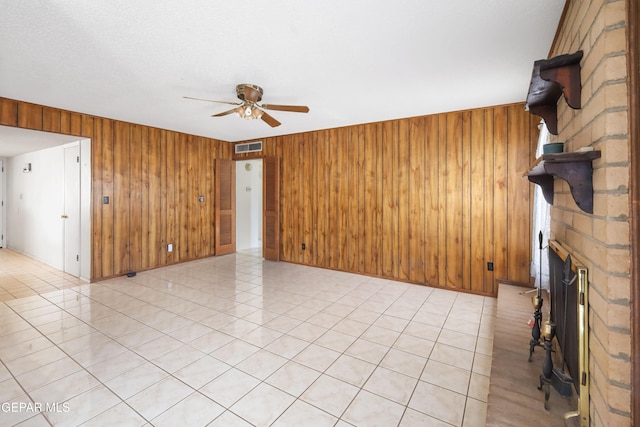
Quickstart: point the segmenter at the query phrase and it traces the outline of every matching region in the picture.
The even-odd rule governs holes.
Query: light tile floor
[[[0,301],[4,301],[31,296],[64,288],[77,286],[85,282],[61,271],[55,268],[5,248],[0,248]]]
[[[0,302],[0,425],[185,426],[481,426],[485,424],[495,313],[495,299],[376,278],[285,263],[268,262],[250,254],[236,254],[200,260],[92,284],[84,284]]]

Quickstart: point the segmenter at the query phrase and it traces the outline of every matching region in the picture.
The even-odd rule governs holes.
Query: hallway
[[[7,301],[19,298],[27,297],[76,286],[86,283],[80,279],[65,273],[55,268],[16,252],[6,248],[0,248],[0,301]]]

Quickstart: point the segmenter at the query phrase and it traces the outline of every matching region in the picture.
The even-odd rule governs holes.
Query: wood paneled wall
[[[163,266],[182,261],[214,255],[215,232],[214,215],[214,158],[230,159],[233,147],[231,143],[71,112],[48,107],[0,98],[0,124],[35,130],[53,132],[91,138],[92,178],[92,244],[91,281],[123,274],[129,271],[138,271]],[[173,243],[173,252],[167,252],[167,243]],[[205,196],[205,202],[198,202],[198,196]],[[110,198],[108,204],[102,203],[105,196]]]
[[[538,120],[517,104],[398,120],[263,139],[264,156],[276,156],[281,159],[280,260],[492,295],[497,292],[496,279],[529,283],[532,190],[527,179],[522,176],[533,160],[538,133]],[[260,157],[253,154],[236,155],[237,159]],[[494,271],[487,271],[487,262],[494,262]]]
[[[273,155],[281,158],[280,223],[280,260],[492,295],[497,292],[496,279],[528,283],[531,240],[531,186],[523,175],[532,161],[537,135],[537,119],[517,104],[354,126],[264,139],[264,153],[240,155],[238,159]],[[0,98],[0,124],[92,138],[92,281],[215,254],[214,158],[232,158],[232,144],[225,142]],[[487,262],[494,262],[495,271],[487,271]],[[172,254],[165,251],[168,243],[175,245]],[[110,204],[103,204],[104,195],[110,198]],[[205,196],[205,203],[198,202],[198,196]]]

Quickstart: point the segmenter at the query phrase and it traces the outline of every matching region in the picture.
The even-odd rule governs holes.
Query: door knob
[[[62,217],[60,218],[64,219],[68,219],[68,216],[64,214],[60,216]]]

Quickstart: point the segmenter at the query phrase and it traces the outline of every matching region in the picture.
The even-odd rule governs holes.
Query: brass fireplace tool
[[[544,390],[544,409],[549,410],[548,403],[550,395],[550,388],[552,380],[553,364],[552,352],[554,351],[552,347],[552,341],[555,335],[556,324],[551,321],[547,320],[544,325],[543,334],[544,341],[545,357],[543,363],[542,372],[540,376],[540,382],[538,390]]]
[[[537,289],[537,294],[532,297],[532,303],[534,308],[532,332],[532,337],[530,341],[530,352],[528,360],[530,362],[532,361],[532,357],[536,346],[541,346],[540,340],[541,334],[541,328],[542,314],[541,310],[543,305],[542,290],[542,267],[543,235],[542,230],[539,233],[539,247],[540,251],[539,264],[540,271],[539,276],[539,285]]]

